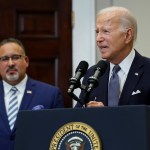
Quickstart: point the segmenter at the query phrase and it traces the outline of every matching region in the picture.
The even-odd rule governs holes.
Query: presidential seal
[[[72,122],[64,125],[60,128],[57,131],[54,135],[50,143],[50,145],[49,150],[102,150],[102,146],[101,141],[98,135],[94,129],[90,126],[82,122]]]

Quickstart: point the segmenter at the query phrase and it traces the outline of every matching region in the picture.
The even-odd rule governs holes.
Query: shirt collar
[[[121,67],[122,71],[126,73],[127,75],[128,73],[132,63],[135,56],[135,50],[132,49],[132,50],[129,54],[119,65]]]
[[[18,90],[20,92],[24,91],[24,90],[26,86],[25,87],[27,80],[28,76],[26,74],[25,77],[19,84],[15,85],[15,86]],[[3,80],[4,90],[5,94],[9,94],[7,93],[10,91],[13,86],[9,84]]]
[[[127,74],[128,74],[130,68],[132,63],[135,56],[135,51],[136,50],[132,49],[128,56],[118,65],[122,68],[120,69]],[[110,64],[110,73],[111,73],[113,68],[115,65],[111,63]]]

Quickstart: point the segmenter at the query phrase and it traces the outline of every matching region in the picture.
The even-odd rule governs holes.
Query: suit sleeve
[[[53,108],[63,108],[64,106],[63,98],[62,97],[61,93],[59,89],[56,89],[55,98],[54,105],[53,103]]]

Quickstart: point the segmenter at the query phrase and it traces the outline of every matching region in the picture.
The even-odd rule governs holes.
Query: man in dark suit
[[[105,8],[98,13],[96,22],[97,44],[99,48],[102,59],[106,59],[108,66],[104,74],[100,78],[98,87],[94,88],[88,97],[86,106],[89,107],[114,106],[123,105],[150,105],[150,84],[149,80],[150,74],[150,59],[142,56],[133,48],[137,35],[137,24],[136,20],[132,14],[129,10],[123,7],[115,7],[111,7]],[[120,70],[116,73],[119,80],[119,88],[114,89],[111,92],[111,88],[109,89],[110,82],[113,72],[113,67],[117,65],[120,66]],[[83,84],[87,85],[88,78],[94,74],[95,65],[90,68],[87,72],[83,80]],[[113,98],[109,98],[110,92],[112,96],[117,92],[118,100],[119,101],[111,103]],[[79,98],[83,101],[85,98],[86,91],[82,90]],[[78,102],[76,107],[82,107]],[[115,87],[116,84],[113,84],[112,88]]]
[[[25,110],[35,110],[46,109],[61,108],[63,107],[63,103],[61,94],[59,89],[58,88],[48,84],[38,81],[32,79],[28,77],[27,73],[26,75],[26,70],[29,64],[29,60],[25,53],[25,49],[21,42],[19,40],[12,38],[8,38],[10,39],[3,40],[0,44],[0,74],[2,78],[2,81],[0,81],[0,146],[2,150],[14,150],[14,145],[16,129],[16,122],[18,111]],[[11,88],[15,86],[16,91],[12,95],[11,92]],[[10,97],[13,97],[13,100],[10,105],[9,101]]]

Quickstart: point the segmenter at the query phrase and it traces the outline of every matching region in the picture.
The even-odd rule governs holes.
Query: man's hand
[[[105,105],[101,102],[93,101],[91,101],[87,103],[86,106],[89,107],[103,107]]]

